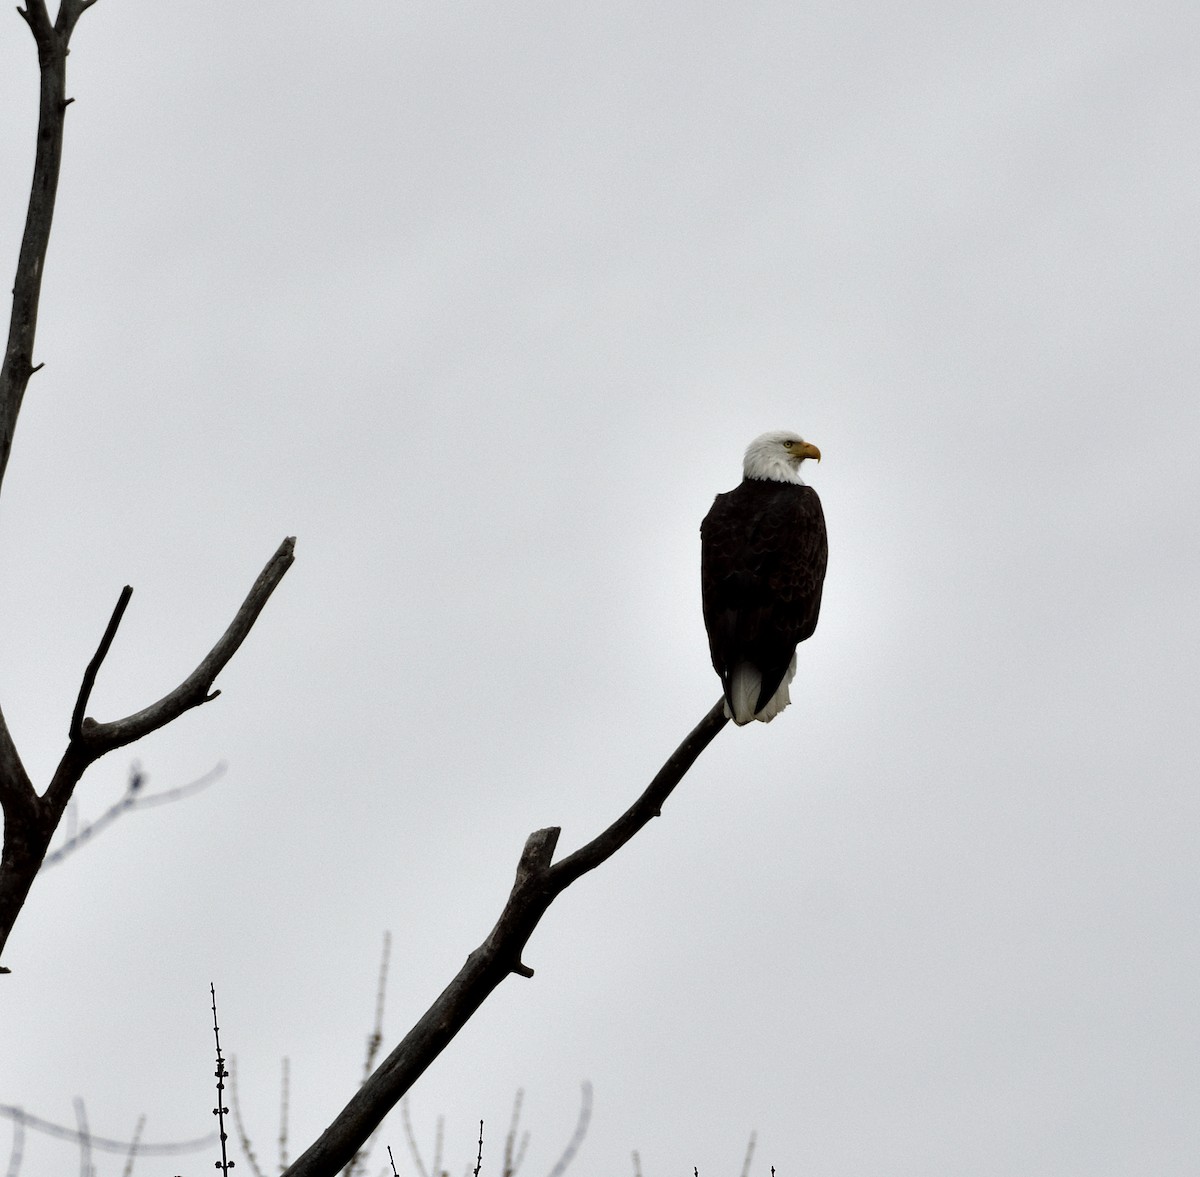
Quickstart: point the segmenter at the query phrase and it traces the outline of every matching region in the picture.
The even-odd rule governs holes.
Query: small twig
[[[519,1127],[519,1123],[524,1094],[523,1089],[518,1088],[515,1094],[509,1129],[506,1135],[503,1162],[502,1177],[513,1177],[520,1163],[519,1156],[514,1162],[514,1156]]]
[[[483,1140],[484,1122],[481,1118],[480,1125],[480,1129],[478,1143],[478,1148],[476,1164],[473,1172],[475,1177],[479,1177],[482,1165],[482,1156]]]
[[[391,1166],[393,1177],[399,1177],[398,1171],[397,1171],[392,1153],[391,1145],[387,1145],[387,1149],[388,1155]]]
[[[13,1118],[13,1134],[8,1165],[6,1172],[6,1177],[18,1177],[22,1161],[25,1135],[23,1118]]]
[[[385,931],[376,998],[375,1018],[372,1032],[368,1039],[366,1056],[364,1066],[363,1083],[369,1078],[383,1037],[382,1029],[388,968],[389,964],[391,940],[390,932]]]
[[[756,1143],[756,1131],[752,1130],[749,1139],[741,1172],[741,1177],[749,1177],[750,1167]]]
[[[108,653],[134,590],[127,584],[122,590],[96,652],[86,668],[71,719],[68,737],[73,741],[80,737],[86,708],[100,667]]]
[[[383,1037],[382,1028],[391,940],[390,932],[385,932],[376,997],[375,1016],[372,1031],[367,1040],[367,1048],[364,1062],[363,1083],[369,1078]],[[365,1170],[375,1136],[383,1125],[380,1123],[360,1148],[343,1171],[344,1177],[354,1177]]]
[[[228,1171],[236,1164],[227,1159],[227,1134],[225,1130],[224,1118],[229,1110],[224,1104],[223,1094],[225,1086],[224,1080],[228,1077],[221,1052],[215,995],[215,985],[210,981],[210,990],[212,997],[213,1025],[216,1050],[216,1071],[217,1107],[213,1109],[213,1114],[218,1117],[221,1160],[214,1165],[220,1169],[224,1177],[228,1177]]]
[[[258,1165],[251,1142],[245,1129],[240,1107],[237,1077],[236,1056],[231,1056],[229,1062],[229,1088],[235,1124],[242,1150],[256,1177],[264,1177]]]
[[[422,1160],[411,1120],[409,1109],[409,1101],[406,1097],[400,1102],[402,1122],[411,1157],[421,1177],[429,1177],[428,1173]]]
[[[80,1177],[94,1177],[94,1172],[91,1161],[90,1133],[89,1132],[84,1102],[81,1097],[75,1097],[74,1106],[78,1128],[78,1141],[80,1149]]]
[[[139,1149],[139,1144],[146,1118],[144,1114],[139,1117],[131,1142],[127,1160],[122,1177],[132,1177],[135,1162]]]
[[[140,791],[147,778],[136,762],[131,768],[126,791],[119,800],[94,821],[77,830],[76,804],[73,800],[66,813],[69,823],[67,836],[60,846],[45,856],[41,869],[57,864],[98,834],[125,812],[173,802],[206,788],[226,771],[226,765],[222,762],[194,781],[156,794],[145,794]]]
[[[435,1146],[432,1171],[434,1177],[442,1177],[442,1162],[444,1138],[444,1129],[445,1123],[444,1116],[439,1115],[436,1122],[435,1141]]]
[[[639,1154],[635,1149],[632,1153],[633,1171],[633,1177],[642,1177]]]
[[[79,740],[86,748],[86,759],[90,761],[116,748],[134,741],[168,724],[186,711],[216,699],[221,691],[212,689],[213,682],[246,638],[269,598],[294,560],[294,537],[286,537],[261,572],[226,631],[190,675],[164,697],[140,711],[121,719],[106,722],[82,721]]]
[[[287,1169],[289,1090],[289,1061],[286,1057],[282,1059],[281,1078],[281,1096],[279,1146],[279,1162],[281,1174]]]
[[[517,1147],[515,1156],[512,1161],[512,1167],[506,1177],[514,1177],[519,1171],[524,1161],[530,1140],[530,1132],[526,1129],[521,1135]]]
[[[550,1172],[550,1177],[561,1177],[574,1158],[586,1135],[590,1122],[592,1107],[592,1088],[590,1082],[584,1081],[581,1090],[581,1108],[575,1129],[563,1153]]]
[[[56,1139],[78,1142],[80,1137],[79,1131],[29,1114],[18,1107],[10,1105],[0,1105],[0,1116],[10,1119],[16,1124]],[[177,1155],[204,1150],[212,1146],[217,1138],[213,1133],[204,1137],[188,1141],[156,1143],[140,1143],[136,1146],[140,1157]],[[89,1133],[89,1144],[94,1151],[128,1154],[133,1142],[96,1136]]]

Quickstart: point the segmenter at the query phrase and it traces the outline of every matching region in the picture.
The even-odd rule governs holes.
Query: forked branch
[[[216,697],[213,682],[249,633],[264,605],[294,559],[294,538],[285,539],[257,580],[228,628],[202,662],[177,688],[148,707],[123,719],[102,723],[86,718],[86,710],[99,672],[112,644],[133,590],[125,587],[98,647],[86,669],[69,724],[67,749],[44,795],[38,795],[0,712],[0,803],[4,818],[3,846],[0,850],[0,953],[46,855],[51,837],[84,770],[102,755],[161,728],[186,711]],[[12,310],[0,373],[0,486],[6,471],[18,417],[31,375],[37,370],[33,357],[40,297],[61,165],[65,111],[72,101],[65,95],[65,70],[71,36],[80,17],[97,0],[61,0],[52,23],[45,0],[29,0],[18,11],[32,32],[37,47],[40,77],[39,118],[32,184],[13,286]]]
[[[287,1177],[332,1177],[344,1167],[377,1125],[460,1030],[495,988],[511,973],[531,978],[534,971],[522,962],[522,953],[537,924],[559,894],[584,874],[608,860],[654,817],[659,815],[668,796],[727,721],[723,700],[718,701],[669,759],[633,805],[596,838],[555,865],[552,861],[560,830],[553,827],[533,832],[525,843],[509,898],[494,928],[434,1003],[353,1097],[325,1132],[287,1169]]]
[[[70,723],[68,746],[44,795],[38,796],[32,783],[0,768],[0,794],[5,816],[4,841],[0,862],[0,952],[48,852],[49,844],[76,787],[86,769],[107,752],[130,743],[162,727],[190,709],[218,697],[212,683],[243,642],[278,584],[294,560],[294,536],[286,538],[261,572],[226,631],[192,673],[180,685],[157,702],[123,719],[100,723],[84,715],[96,677],[111,646],[132,591],[128,586],[123,590],[98,647],[86,669]],[[0,737],[0,760],[5,746]]]
[[[171,692],[150,706],[122,719],[101,723],[81,715],[94,674],[107,651],[131,589],[124,592],[99,648],[88,669],[76,709],[80,722],[77,730],[71,730],[72,743],[80,745],[93,760],[113,749],[133,742],[164,726],[187,710],[215,699],[220,692],[211,690],[214,680],[246,638],[270,596],[294,560],[295,537],[286,537],[261,572],[234,618],[219,640],[191,674]]]

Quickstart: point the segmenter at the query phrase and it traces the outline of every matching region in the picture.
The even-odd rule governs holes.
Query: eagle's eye
[[[784,444],[785,448],[791,449],[795,445],[794,441],[790,440],[786,440],[783,444]]]

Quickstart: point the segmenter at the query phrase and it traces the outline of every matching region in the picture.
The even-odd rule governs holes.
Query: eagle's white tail
[[[729,696],[732,701],[732,710],[728,699],[725,705],[725,714],[741,727],[755,719],[761,722],[769,722],[791,703],[789,687],[796,673],[796,658],[793,654],[789,667],[776,691],[764,708],[755,713],[761,686],[761,672],[749,663],[741,663],[731,672]]]

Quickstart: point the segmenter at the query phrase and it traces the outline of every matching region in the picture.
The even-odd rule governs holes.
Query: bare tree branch
[[[554,866],[550,862],[561,830],[552,827],[534,832],[527,839],[508,901],[493,929],[438,998],[324,1132],[288,1169],[288,1177],[330,1177],[347,1164],[374,1128],[461,1029],[491,993],[511,972],[529,978],[534,972],[520,960],[524,947],[550,905],[571,883],[612,856],[655,816],[695,760],[727,723],[723,700],[717,702],[677,749],[634,804],[599,836]]]
[[[551,1170],[548,1177],[562,1177],[576,1155],[586,1136],[590,1122],[592,1107],[592,1088],[590,1082],[585,1081],[581,1088],[581,1104],[576,1126],[568,1143],[559,1159]]]
[[[76,830],[72,818],[76,808],[74,801],[64,813],[69,828],[63,842],[53,850],[48,850],[41,863],[40,870],[59,864],[74,852],[90,842],[122,815],[132,811],[175,802],[208,787],[226,771],[225,762],[219,762],[205,774],[187,783],[156,793],[141,792],[147,778],[136,762],[131,768],[128,784],[120,799],[103,812],[99,817]]]
[[[294,538],[286,538],[261,574],[228,629],[196,669],[176,689],[139,713],[101,724],[84,716],[95,681],[114,639],[132,590],[124,589],[97,650],[86,669],[70,722],[68,747],[45,793],[41,797],[25,769],[2,713],[0,717],[0,805],[4,818],[4,839],[0,857],[0,954],[46,855],[51,838],[84,771],[99,757],[162,727],[186,711],[216,697],[211,684],[239,647],[294,558]],[[29,0],[18,11],[32,32],[38,51],[40,82],[39,118],[33,178],[13,287],[12,311],[0,373],[0,487],[6,471],[21,406],[35,366],[32,361],[42,284],[61,167],[65,110],[72,100],[65,96],[65,69],[70,39],[79,18],[97,0],[60,0],[56,20],[51,21],[45,0]]]
[[[237,1076],[237,1062],[236,1055],[231,1055],[229,1062],[229,1081],[228,1086],[235,1125],[244,1157],[256,1177],[264,1177],[256,1158],[251,1141],[246,1130],[240,1106],[239,1092]]]
[[[229,1111],[224,1102],[225,1079],[229,1078],[225,1067],[220,1044],[215,995],[215,985],[210,982],[210,989],[212,996],[213,1023],[216,1053],[216,1068],[215,1072],[217,1097],[217,1106],[214,1111],[218,1118],[218,1130],[221,1154],[221,1160],[214,1166],[222,1171],[222,1177],[228,1177],[228,1172],[235,1164],[227,1159],[227,1134],[225,1130],[225,1116]]]
[[[385,931],[377,987],[375,1013],[372,1030],[367,1041],[367,1048],[364,1063],[363,1082],[367,1080],[374,1066],[375,1060],[383,1039],[383,1021],[386,993],[387,976],[390,956],[391,940],[390,931]]]
[[[32,358],[44,266],[53,218],[61,161],[65,111],[69,103],[65,95],[65,66],[71,32],[83,9],[77,4],[61,4],[58,21],[62,28],[52,27],[44,0],[30,0],[25,9],[17,9],[30,28],[37,44],[41,81],[37,143],[31,193],[13,289],[13,305],[4,359],[0,369],[0,485],[3,479],[24,394],[34,369]]]
[[[0,487],[4,479],[20,409],[34,368],[32,356],[45,260],[53,218],[61,161],[65,111],[69,103],[65,96],[65,65],[71,31],[86,5],[80,0],[64,1],[59,11],[58,28],[51,24],[44,0],[28,0],[26,8],[17,10],[30,28],[37,45],[40,71],[39,117],[33,178],[14,282],[12,310],[3,359],[0,363]],[[5,841],[0,862],[0,877],[6,872],[26,873],[31,862],[38,857],[41,838],[36,824],[40,815],[37,794],[22,764],[3,717],[0,712],[0,799],[5,821]]]
[[[133,742],[164,726],[186,711],[216,698],[220,691],[210,691],[214,680],[246,638],[270,596],[294,560],[295,537],[286,537],[264,568],[225,633],[192,673],[175,689],[152,705],[124,719],[103,723],[83,718],[77,743],[87,750],[93,760],[113,749]],[[47,793],[47,800],[54,804],[57,779]]]
[[[281,1075],[280,1128],[278,1140],[279,1150],[279,1167],[281,1174],[287,1167],[289,1095],[289,1061],[286,1057],[282,1060]]]
[[[81,777],[88,767],[104,754],[160,728],[188,710],[216,698],[219,692],[211,691],[213,681],[245,639],[270,596],[294,560],[294,537],[287,537],[264,568],[225,633],[187,679],[157,703],[125,719],[103,724],[83,717],[76,738],[71,739],[45,794],[39,798],[31,786],[9,779],[0,793],[5,813],[4,845],[0,857],[0,948],[1,952],[48,851],[49,843]],[[124,591],[99,647],[88,668],[75,709],[78,713],[87,700],[93,679],[107,653],[129,596]]]
[[[418,1174],[422,1177],[429,1177],[420,1153],[412,1123],[407,1100],[402,1100],[401,1105],[402,1122],[409,1150]],[[440,1177],[436,1173],[434,1177]]]
[[[520,1143],[518,1147],[519,1124],[524,1092],[519,1088],[515,1094],[509,1129],[506,1134],[501,1177],[512,1177],[520,1167],[529,1138],[528,1131],[520,1136]]]
[[[73,741],[80,738],[85,711],[100,667],[110,648],[122,618],[131,598],[133,590],[131,586],[126,585],[122,590],[107,627],[96,652],[87,666],[74,709],[69,729],[69,738]]]
[[[753,1129],[750,1134],[744,1159],[740,1177],[749,1177],[751,1164],[755,1148],[757,1134]]]
[[[390,932],[385,931],[377,986],[375,1014],[372,1030],[367,1040],[366,1056],[364,1061],[363,1082],[368,1079],[373,1069],[378,1052],[383,1040],[383,1021],[391,940]],[[343,1177],[355,1177],[366,1170],[375,1137],[382,1126],[382,1120],[343,1171]]]
[[[13,1120],[13,1136],[8,1165],[6,1172],[6,1177],[19,1177],[23,1157],[24,1139],[24,1121],[18,1118]]]
[[[135,1163],[139,1148],[141,1136],[144,1129],[146,1116],[142,1114],[138,1119],[131,1142],[130,1147],[122,1177],[132,1177]]]
[[[10,1120],[17,1124],[53,1138],[80,1142],[80,1130],[36,1117],[15,1106],[0,1104],[0,1116]],[[203,1137],[187,1141],[156,1143],[135,1142],[139,1156],[167,1156],[199,1151],[211,1147],[218,1137],[214,1132]],[[94,1150],[115,1153],[128,1154],[135,1141],[119,1140],[89,1135],[90,1145]]]
[[[219,762],[208,772],[188,783],[156,793],[148,794],[141,791],[147,778],[136,763],[131,768],[126,790],[120,799],[103,812],[100,817],[76,830],[73,826],[72,817],[77,807],[73,801],[64,813],[68,828],[64,841],[54,849],[47,852],[41,866],[42,870],[62,862],[72,853],[95,838],[123,814],[136,810],[174,802],[208,787],[226,771],[225,762]]]
[[[80,1152],[80,1169],[81,1177],[93,1177],[91,1158],[91,1136],[87,1120],[85,1105],[83,1099],[77,1096],[74,1101],[74,1107],[79,1130],[78,1135],[78,1140]]]

